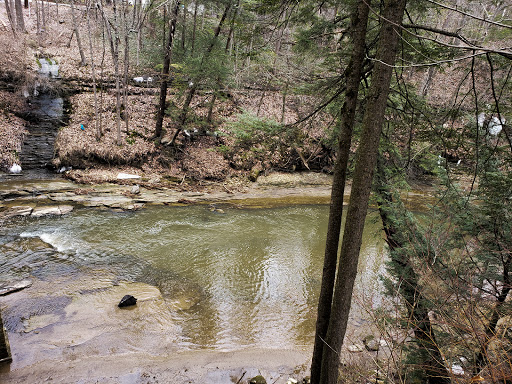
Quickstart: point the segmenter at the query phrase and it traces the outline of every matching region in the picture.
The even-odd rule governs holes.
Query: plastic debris
[[[22,172],[22,170],[21,166],[16,163],[15,163],[10,167],[9,172],[13,174],[18,174]]]
[[[490,135],[495,136],[497,136],[502,130],[502,120],[503,120],[503,124],[505,122],[502,118],[501,121],[498,117],[493,117],[490,121],[488,125],[488,130]]]
[[[144,76],[141,76],[133,78],[133,81],[137,83],[142,83],[144,82],[151,83],[153,82],[153,78],[152,77]]]
[[[123,173],[118,173],[117,178],[118,179],[138,179],[142,177],[140,176],[131,174]]]

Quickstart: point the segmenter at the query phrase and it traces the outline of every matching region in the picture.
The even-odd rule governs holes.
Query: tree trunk
[[[165,111],[167,92],[169,78],[171,57],[173,41],[176,27],[176,22],[178,15],[180,2],[176,1],[174,10],[169,31],[164,60],[162,75],[162,79],[160,87],[159,106],[157,114],[155,132],[154,137],[159,139],[162,135],[162,128]]]
[[[123,8],[122,12],[123,18],[124,44],[124,63],[123,70],[123,103],[124,107],[123,114],[123,118],[125,125],[126,134],[129,134],[129,115],[128,92],[128,85],[129,63],[130,65],[129,56],[129,37],[130,29],[128,25],[128,21],[126,16],[127,10],[127,6],[123,1]]]
[[[365,114],[363,120],[363,130],[361,138],[361,143],[357,151],[352,188],[347,215],[347,223],[345,227],[338,267],[338,272],[331,310],[331,314],[323,352],[323,357],[320,383],[336,384],[338,380],[341,348],[346,331],[351,302],[354,283],[356,276],[363,229],[367,211],[373,174],[377,158],[380,135],[383,123],[393,66],[398,48],[399,30],[396,26],[401,24],[405,8],[406,0],[387,0],[384,5],[382,21],[378,43],[375,64]]]
[[[12,0],[5,0],[5,5],[6,11],[13,33],[16,33],[16,26],[15,17]]]
[[[47,26],[45,10],[44,0],[41,0],[41,21],[42,31],[45,35]]]
[[[116,89],[116,128],[117,136],[116,141],[118,145],[121,145],[121,129],[120,124],[121,116],[120,85],[119,62],[119,43],[117,13],[117,0],[113,0],[113,14],[114,18],[113,22],[114,34],[112,32],[112,28],[110,22],[103,9],[100,3],[98,3],[102,16],[109,43],[114,66]]]
[[[222,86],[222,82],[221,81],[220,76],[218,76],[215,83],[215,89],[212,97],[210,101],[209,106],[207,117],[207,123],[211,123],[213,119],[213,111],[215,103],[218,98],[218,93]],[[231,45],[231,36],[233,32],[236,19],[237,18],[240,6],[240,0],[238,0],[235,6],[235,11],[231,20],[230,27],[228,32],[227,39],[225,47],[225,52],[227,56]]]
[[[82,45],[80,36],[79,31],[78,21],[76,17],[75,12],[74,0],[71,0],[71,9],[73,24],[73,30],[77,40],[77,43],[81,60],[80,65],[82,66],[86,66],[87,64],[84,52]],[[43,15],[44,13],[44,8],[43,10]]]
[[[41,36],[40,38],[41,33],[40,16],[38,2],[38,0],[34,0],[36,17],[36,34],[38,38],[38,44],[40,47],[41,43]]]
[[[193,26],[191,44],[191,54],[195,53],[194,52],[196,36],[197,22],[197,16],[198,8],[199,4],[197,0],[195,2],[193,20]]]
[[[360,81],[365,53],[365,45],[369,8],[364,1],[359,1],[353,12],[351,23],[351,30],[353,50],[351,58],[345,72],[346,84],[345,101],[341,111],[340,132],[338,139],[338,148],[333,177],[324,261],[321,289],[319,299],[314,347],[311,369],[311,384],[320,383],[321,367],[324,343],[330,318],[332,300],[335,278],[342,218],[344,193],[348,163]]]
[[[183,16],[182,27],[181,46],[182,50],[185,51],[186,31],[186,24],[187,8],[187,4],[184,0],[183,5]]]
[[[96,139],[98,141],[101,139],[102,133],[100,121],[100,113],[98,105],[98,100],[96,82],[96,71],[94,57],[93,52],[94,52],[93,48],[92,35],[90,23],[90,15],[88,10],[87,15],[87,21],[88,31],[89,47],[91,59],[91,70],[93,83],[94,105],[95,113]]]
[[[22,32],[26,32],[25,28],[23,12],[23,7],[21,1],[22,0],[14,0],[16,16],[16,20],[17,30]]]

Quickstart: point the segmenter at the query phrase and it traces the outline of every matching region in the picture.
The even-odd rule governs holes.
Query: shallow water
[[[95,292],[101,300],[103,283],[105,287],[133,282],[149,284],[159,287],[166,305],[153,307],[144,316],[160,319],[162,328],[168,327],[173,346],[179,350],[203,348],[222,350],[234,350],[250,346],[269,348],[308,348],[313,341],[318,293],[320,284],[328,209],[326,205],[301,205],[267,209],[240,209],[224,207],[224,214],[204,206],[172,207],[155,207],[132,213],[82,208],[64,217],[30,218],[5,223],[0,232],[0,280],[7,281],[31,276],[54,284],[57,291],[61,278],[87,275],[93,282],[96,275],[109,281],[75,288],[81,292]],[[377,214],[370,214],[367,220],[357,285],[367,291],[378,286],[378,273],[382,272],[384,252]],[[351,324],[356,326],[364,323],[363,311],[356,305],[351,315]],[[52,317],[35,319],[25,327],[33,328]]]

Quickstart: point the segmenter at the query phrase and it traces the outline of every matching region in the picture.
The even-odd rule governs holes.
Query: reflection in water
[[[292,348],[310,346],[313,340],[316,310],[322,268],[328,206],[297,206],[255,210],[225,209],[225,215],[210,211],[204,206],[185,207],[151,208],[135,213],[118,213],[96,210],[77,210],[68,216],[57,218],[28,219],[0,229],[0,274],[5,280],[32,274],[41,279],[53,280],[65,273],[102,270],[115,275],[118,281],[137,281],[157,286],[161,290],[170,310],[176,338],[182,348],[211,348],[230,350],[246,346],[261,346],[269,348]],[[360,268],[362,273],[356,284],[366,287],[376,284],[376,274],[380,272],[383,250],[378,221],[371,214],[367,222]],[[351,314],[356,322],[360,320],[360,310]],[[55,247],[49,249],[42,241]]]

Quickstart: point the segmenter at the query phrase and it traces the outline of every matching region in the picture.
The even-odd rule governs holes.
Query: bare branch
[[[477,20],[483,21],[494,25],[510,29],[512,29],[512,26],[493,21],[485,18],[479,17],[463,11],[455,7],[451,7],[447,5],[439,3],[433,0],[426,0],[429,2],[436,5],[440,6],[440,7],[454,11]]]

